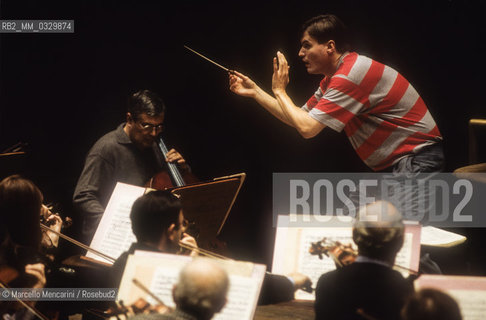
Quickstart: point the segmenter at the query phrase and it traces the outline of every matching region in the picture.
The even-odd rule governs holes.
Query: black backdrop
[[[156,1],[45,1],[1,0],[0,19],[75,19],[75,34],[0,34],[0,150],[20,141],[29,143],[29,155],[10,169],[3,164],[3,171],[14,170],[24,173],[40,186],[48,200],[59,202],[65,211],[71,212],[70,199],[87,151],[97,138],[116,127],[123,119],[127,94],[144,87],[162,95],[168,107],[165,132],[166,142],[181,151],[201,180],[244,171],[249,175],[222,234],[237,255],[259,261],[270,262],[274,235],[271,226],[272,172],[353,172],[368,171],[355,154],[345,136],[327,129],[314,139],[306,140],[268,114],[253,101],[235,95],[228,90],[226,73],[182,48],[186,44],[227,66],[248,74],[264,88],[270,89],[272,68],[271,60],[278,49],[285,53],[291,66],[291,82],[287,90],[297,104],[302,104],[315,91],[320,78],[307,75],[298,58],[300,25],[308,18],[321,13],[333,13],[341,17],[354,33],[356,50],[397,69],[413,84],[428,105],[444,136],[448,171],[467,164],[467,122],[470,117],[485,117],[483,97],[486,1],[291,1],[182,1],[175,3]]]

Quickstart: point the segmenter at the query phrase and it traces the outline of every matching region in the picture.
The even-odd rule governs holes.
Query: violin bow
[[[47,226],[41,223],[40,225],[42,229],[52,232],[62,238],[73,244],[78,246],[99,256],[109,261],[114,262],[116,261],[116,259],[99,251],[92,248],[78,241],[59,232],[55,230],[54,230]]]
[[[25,302],[21,299],[19,299],[16,295],[12,294],[9,295],[15,298],[14,299],[27,309],[30,312],[37,317],[42,320],[51,320],[48,318],[38,310],[35,307],[31,306]],[[11,292],[11,289],[5,284],[1,281],[0,282],[0,287],[3,288],[3,289]]]
[[[153,293],[144,285],[138,280],[134,278],[133,280],[132,278],[132,282],[138,287],[152,298],[159,304],[163,306],[166,306],[164,302]]]
[[[195,251],[198,253],[208,257],[223,260],[227,260],[231,261],[234,259],[231,259],[222,255],[215,253],[211,251],[200,248],[192,245],[186,244],[182,242],[179,242],[179,246],[182,248]]]

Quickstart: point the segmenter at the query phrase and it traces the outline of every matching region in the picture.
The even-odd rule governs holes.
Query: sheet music
[[[309,254],[309,250],[312,242],[316,242],[320,241],[325,237],[332,241],[339,241],[344,245],[353,244],[351,240],[352,237],[350,228],[305,228],[301,230],[299,247],[303,249],[298,251],[298,262],[297,267],[300,273],[307,275],[315,286],[320,276],[324,273],[334,270],[336,267],[333,259],[325,255],[322,255],[322,261],[318,256]],[[299,290],[296,294],[296,298],[305,300],[315,298],[312,294]]]
[[[449,294],[458,302],[461,312],[463,320],[484,320],[486,316],[486,292],[477,290],[449,290]]]
[[[341,242],[344,245],[351,244],[355,250],[356,246],[352,240],[352,221],[350,220],[347,227],[330,227],[324,226],[320,228],[310,227],[288,227],[289,216],[279,214],[278,219],[272,270],[273,273],[282,274],[286,275],[294,272],[298,272],[306,275],[311,279],[314,288],[321,274],[334,270],[336,268],[333,259],[324,255],[322,260],[316,255],[311,255],[309,251],[312,242],[320,241],[325,237],[330,240]],[[420,225],[414,224],[405,224],[405,228],[404,245],[397,255],[396,264],[414,270],[418,270],[420,254]],[[315,300],[315,295],[299,290],[295,294],[296,299],[309,300]],[[407,272],[400,270],[405,277],[409,274]],[[330,220],[329,224],[333,225],[333,221]]]
[[[173,307],[174,303],[172,299],[172,290],[173,286],[177,281],[179,273],[185,264],[192,260],[192,257],[159,253],[136,251],[134,255],[130,255],[123,275],[119,291],[118,299],[123,300],[125,305],[129,305],[141,297],[152,303],[152,298],[148,295],[139,289],[131,282],[134,277],[141,282],[167,305]],[[255,311],[266,267],[262,265],[238,261],[229,261],[211,260],[221,265],[228,273],[230,281],[229,291],[227,296],[228,302],[221,312],[215,315],[214,319],[222,320],[239,319],[252,319]]]
[[[404,231],[404,243],[397,255],[395,263],[399,265],[410,269],[414,271],[418,272],[419,268],[420,261],[421,243],[421,234],[422,226],[414,222],[408,221],[404,221],[405,230]],[[409,274],[404,275],[405,277]]]
[[[177,282],[178,276],[178,270],[173,268],[167,268],[157,267],[152,280],[149,290],[153,293],[160,299],[169,307],[175,307],[172,296],[172,291],[173,285]],[[147,295],[147,300],[151,305],[156,305],[157,303],[154,299]]]
[[[409,233],[405,233],[404,236],[404,242],[402,247],[398,253],[397,254],[395,260],[395,265],[396,265],[410,269],[418,270],[411,266],[412,255],[413,253],[412,247],[413,235]],[[404,277],[408,277],[409,273],[409,272],[403,270],[397,269],[397,271],[401,272]]]
[[[180,187],[174,192],[182,195],[184,214],[190,220],[195,219],[199,232],[200,240],[211,240],[223,226],[224,222],[244,180],[244,173],[232,176],[221,178],[215,181]],[[118,182],[115,187],[90,246],[94,249],[116,259],[122,253],[128,250],[132,242],[137,241],[131,230],[131,222],[129,216],[133,202],[139,197],[145,193],[145,188],[126,184]],[[93,259],[111,264],[112,262],[90,252],[85,255]]]
[[[427,226],[422,228],[422,238],[421,242],[423,245],[445,247],[450,247],[462,243],[466,241],[466,237],[449,231],[444,230],[431,226]]]
[[[145,188],[122,183],[118,182],[114,190],[91,243],[90,247],[116,259],[119,255],[128,250],[132,242],[137,241],[131,229],[130,212],[133,202],[145,192]],[[93,259],[109,263],[113,262],[102,258],[89,251],[86,256]]]
[[[229,292],[227,296],[228,302],[221,312],[215,315],[214,319],[218,320],[243,319],[252,319],[254,309],[248,308],[249,301],[252,302],[257,298],[260,290],[257,290],[258,283],[255,281],[248,281],[248,277],[236,276],[230,275],[230,285]],[[254,294],[258,292],[257,296]]]
[[[463,319],[464,320],[484,320],[486,313],[486,277],[455,276],[435,275],[421,275],[415,282],[416,289],[433,288],[441,290],[447,293],[453,297],[459,305]]]

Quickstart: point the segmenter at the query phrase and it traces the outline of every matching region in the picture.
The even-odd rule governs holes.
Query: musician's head
[[[337,17],[331,14],[327,14],[314,17],[305,22],[302,27],[301,44],[301,48],[299,51],[299,57],[303,60],[309,74],[321,74],[330,75],[334,73],[337,65],[336,63],[341,55],[349,49],[347,30],[342,21]]]
[[[343,22],[336,16],[331,14],[323,14],[311,18],[303,24],[301,29],[302,35],[307,32],[308,34],[320,44],[324,44],[331,40],[335,43],[336,49],[340,54],[348,50],[349,50],[349,38],[347,28]]]
[[[359,210],[358,216],[353,228],[353,239],[358,247],[358,254],[371,258],[381,260],[393,265],[396,255],[403,245],[404,233],[404,226],[402,221],[402,217],[400,213],[393,204],[385,201],[378,201],[365,206]]]
[[[178,242],[182,237],[185,221],[182,211],[181,201],[174,195],[168,191],[157,190],[148,193],[138,198],[133,204],[130,215],[132,230],[138,242],[151,244],[161,250],[169,252],[176,252],[179,248]]]
[[[41,192],[33,182],[18,175],[12,175],[0,181],[0,210],[1,224],[10,237],[11,240],[17,244],[32,247],[37,247],[40,243],[41,238],[40,221],[40,213],[43,200],[43,196]]]
[[[151,147],[155,140],[161,132],[165,113],[165,105],[162,99],[156,94],[148,90],[140,90],[131,95],[128,100],[128,103],[126,124],[124,129],[132,142],[141,149],[147,148]]]
[[[461,312],[458,303],[449,295],[439,290],[427,288],[415,292],[408,300],[402,310],[402,319],[407,320],[461,320],[462,318]]]
[[[203,258],[197,258],[190,262],[181,270],[178,282],[173,289],[173,297],[177,308],[192,315],[196,318],[202,320],[211,319],[215,313],[219,312],[223,308],[226,303],[226,297],[229,286],[229,280],[226,271],[214,262]]]

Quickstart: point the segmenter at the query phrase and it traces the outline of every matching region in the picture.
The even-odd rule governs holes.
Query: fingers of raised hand
[[[288,71],[289,67],[288,63],[284,55],[280,52],[277,53],[279,65],[280,70],[286,72],[284,71]]]

